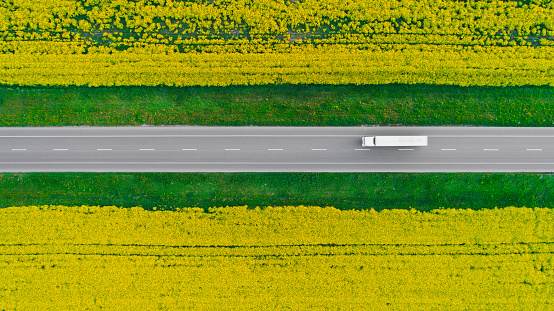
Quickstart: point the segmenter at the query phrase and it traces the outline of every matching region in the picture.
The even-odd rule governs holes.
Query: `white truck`
[[[362,137],[362,147],[377,146],[400,146],[404,147],[413,146],[428,146],[428,136],[369,136],[367,137]]]

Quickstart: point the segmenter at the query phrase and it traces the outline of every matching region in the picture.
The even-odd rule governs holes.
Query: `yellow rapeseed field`
[[[424,213],[409,210],[361,211],[342,211],[329,207],[296,206],[259,208],[233,207],[212,208],[207,213],[200,209],[186,208],[175,211],[146,211],[140,208],[40,206],[0,208],[0,310],[482,310],[554,310],[554,211],[546,208],[509,208],[477,211],[445,209]]]
[[[554,57],[554,6],[551,1],[532,1],[370,0],[260,0],[208,1],[126,0],[94,1],[51,0],[2,1],[0,8],[0,83],[7,85],[34,86],[211,86],[285,84],[425,84],[474,86],[539,85],[554,85],[553,61]]]

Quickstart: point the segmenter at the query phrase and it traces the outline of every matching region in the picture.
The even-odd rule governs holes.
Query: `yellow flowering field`
[[[109,0],[97,1],[50,0],[1,1],[0,9],[0,83],[10,85],[41,86],[190,86],[194,85],[211,86],[279,84],[424,84],[473,86],[478,85],[504,86],[509,85],[554,85],[553,63],[554,55],[554,6],[551,1],[529,1],[371,0],[246,0],[224,1]]]
[[[298,206],[251,208],[245,206],[212,208],[207,212],[197,208],[185,208],[173,211],[146,211],[141,208],[129,208],[86,206],[26,206],[0,209],[0,310],[315,310],[554,310],[554,210],[543,208],[515,208],[472,210],[441,209],[423,213],[412,210],[357,210],[341,211],[331,207]]]

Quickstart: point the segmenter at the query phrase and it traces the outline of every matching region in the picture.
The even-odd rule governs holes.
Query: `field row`
[[[221,306],[234,310],[267,310],[290,309],[315,310],[344,308],[363,311],[369,304],[373,310],[434,310],[438,309],[459,310],[550,310],[554,305],[554,277],[552,271],[552,254],[469,256],[465,255],[397,256],[346,255],[328,256],[268,256],[260,258],[244,257],[171,257],[112,255],[30,255],[0,256],[0,309],[49,310],[55,309],[162,310],[221,310]]]
[[[429,45],[422,48],[414,45],[392,50],[351,50],[334,46],[315,48],[299,48],[290,53],[246,54],[237,53],[225,54],[194,53],[190,54],[165,53],[166,46],[160,46],[163,53],[139,54],[126,51],[109,54],[44,55],[20,53],[0,55],[0,83],[10,85],[60,85],[113,86],[136,85],[152,86],[161,85],[188,86],[192,85],[215,86],[267,84],[377,84],[400,83],[412,84],[483,85],[503,86],[508,85],[554,85],[554,47],[489,47],[480,49]]]
[[[310,206],[254,208],[238,207],[211,208],[207,213],[199,209],[184,209],[176,211],[146,211],[139,208],[123,209],[112,207],[27,206],[0,209],[0,279],[0,309],[66,309],[81,308],[190,310],[195,309],[216,310],[223,305],[229,309],[247,309],[270,310],[291,308],[304,310],[345,308],[364,309],[369,303],[374,310],[419,310],[440,309],[459,310],[522,309],[539,310],[554,306],[554,212],[550,209],[510,208],[478,211],[446,209],[423,213],[412,211],[346,211]]]
[[[375,44],[390,43],[499,46],[554,45],[554,8],[550,2],[543,2],[528,4],[512,1],[477,1],[469,2],[442,0],[418,1],[372,1],[370,6],[365,0],[342,1],[332,0],[282,1],[272,0],[212,1],[199,2],[191,1],[103,1],[91,5],[85,2],[63,1],[53,8],[47,0],[36,1],[27,0],[0,5],[0,39],[25,43],[49,41],[78,42],[74,50],[65,52],[91,53],[99,46],[106,47],[111,51],[119,51],[133,48],[137,49],[154,44],[168,45],[174,52],[209,51],[232,52],[247,50],[251,53],[261,46],[271,51],[278,49],[274,45],[294,43],[313,45],[341,43],[349,44],[370,43]],[[41,53],[57,53],[55,49],[36,46]],[[24,47],[13,48],[3,46],[4,52],[17,50]]]
[[[554,211],[547,208],[514,208],[475,210],[438,209],[427,212],[419,212],[415,210],[355,210],[343,211],[330,207],[325,208],[308,206],[265,207],[249,209],[245,206],[209,208],[206,212],[199,208],[185,208],[172,211],[147,211],[137,207],[131,208],[101,207],[27,206],[0,209],[0,218],[5,225],[0,230],[0,235],[3,247],[14,245],[48,248],[50,243],[57,247],[73,243],[76,247],[99,244],[116,248],[146,245],[157,246],[176,246],[174,250],[169,247],[162,250],[150,249],[155,253],[170,255],[174,252],[191,252],[190,246],[259,246],[302,245],[326,248],[325,245],[343,245],[347,251],[350,245],[360,254],[379,251],[374,247],[396,247],[398,252],[440,254],[439,247],[447,253],[463,249],[462,253],[527,253],[534,242],[536,248],[549,252],[554,242]],[[244,250],[244,252],[267,252],[271,249]],[[484,250],[489,245],[495,249]],[[200,252],[214,252],[200,249]]]
[[[550,242],[489,243],[473,244],[462,243],[458,244],[404,244],[400,243],[382,244],[344,244],[254,245],[176,245],[124,244],[65,244],[54,241],[52,243],[12,244],[1,244],[0,249],[0,257],[5,255],[5,259],[32,255],[43,258],[80,256],[85,257],[120,256],[152,257],[176,260],[180,258],[198,258],[202,257],[229,258],[239,257],[256,259],[292,257],[349,256],[358,256],[392,258],[408,256],[468,256],[466,257],[486,256],[554,254],[554,241]],[[10,261],[10,266],[15,267],[19,263]]]

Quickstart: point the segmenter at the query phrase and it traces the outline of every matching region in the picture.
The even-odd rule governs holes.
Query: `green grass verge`
[[[146,209],[156,207],[160,209],[171,209],[179,207],[202,207],[247,205],[251,207],[260,206],[305,205],[333,206],[339,209],[366,209],[415,208],[422,211],[443,207],[477,209],[512,206],[523,207],[554,207],[554,176],[535,174],[437,174],[377,173],[373,174],[357,173],[99,173],[2,173],[0,177],[0,207],[30,205],[112,205],[126,207],[141,206]]]
[[[554,87],[469,87],[422,85],[393,85],[343,86],[312,85],[302,86],[284,85],[216,87],[115,87],[97,88],[75,87],[58,88],[0,87],[0,126],[56,126],[77,125],[108,126],[149,124],[154,125],[217,125],[238,126],[242,125],[317,126],[398,125],[464,125],[487,126],[554,126]]]

